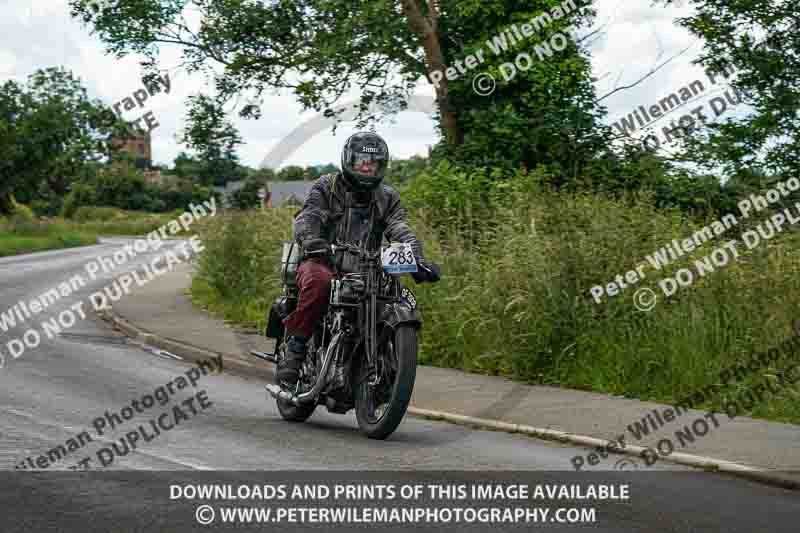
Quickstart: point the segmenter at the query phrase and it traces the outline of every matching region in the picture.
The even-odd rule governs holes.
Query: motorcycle
[[[401,274],[418,272],[424,266],[417,263],[409,244],[393,243],[387,248],[373,252],[362,246],[336,243],[324,252],[335,258],[350,254],[356,273],[343,273],[335,266],[340,262],[333,260],[336,275],[332,281],[328,309],[309,341],[299,380],[294,388],[279,382],[265,386],[276,402],[281,415],[286,421],[302,422],[310,417],[318,405],[325,405],[329,412],[343,415],[354,408],[360,430],[369,438],[384,439],[395,431],[405,415],[415,383],[417,355],[417,335],[421,325],[416,298],[398,279]],[[288,335],[281,322],[297,305],[298,290],[294,283],[294,273],[299,260],[298,246],[294,243],[285,243],[282,264],[283,294],[273,305],[269,315],[266,336],[276,340],[274,353],[252,351],[253,355],[276,364],[286,356]]]

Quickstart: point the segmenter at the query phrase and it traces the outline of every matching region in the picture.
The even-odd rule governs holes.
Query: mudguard
[[[417,329],[421,329],[422,323],[421,318],[416,309],[412,309],[411,306],[404,302],[396,302],[384,305],[378,318],[378,324],[383,323],[394,329],[401,325],[411,325]]]
[[[421,329],[422,323],[419,313],[408,304],[402,301],[384,305],[378,318],[379,334],[377,340],[377,346],[382,345],[397,328],[402,325],[410,325],[417,330]]]

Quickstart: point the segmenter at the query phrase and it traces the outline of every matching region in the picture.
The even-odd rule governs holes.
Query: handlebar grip
[[[309,250],[305,251],[305,256],[308,257],[313,257],[330,255],[332,253],[330,249],[319,249],[317,250]]]

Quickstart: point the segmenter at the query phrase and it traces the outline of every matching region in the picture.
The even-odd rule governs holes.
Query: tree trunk
[[[407,18],[411,29],[417,34],[421,41],[426,55],[427,75],[430,82],[430,73],[437,71],[444,73],[446,67],[437,31],[438,23],[438,12],[435,0],[428,0],[429,10],[428,18],[422,13],[416,0],[402,0],[403,11]],[[441,126],[447,142],[452,145],[459,145],[463,143],[463,133],[458,123],[457,116],[452,107],[448,91],[448,80],[443,76],[435,88],[437,101],[441,117]]]

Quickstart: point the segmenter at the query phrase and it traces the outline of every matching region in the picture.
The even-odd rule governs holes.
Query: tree
[[[445,159],[477,167],[501,168],[507,176],[519,169],[544,168],[560,182],[576,184],[590,176],[599,183],[619,170],[600,165],[603,154],[612,150],[610,130],[600,123],[605,111],[599,104],[594,87],[589,54],[582,44],[586,38],[574,30],[589,24],[596,15],[589,1],[564,2],[560,0],[545,0],[533,2],[466,2],[458,4],[464,13],[457,31],[451,37],[459,41],[460,46],[446,49],[445,60],[450,65],[467,56],[475,56],[482,51],[485,59],[480,69],[495,80],[484,95],[475,90],[476,78],[463,76],[449,83],[450,98],[457,109],[465,111],[459,115],[465,141],[457,147],[445,144],[434,147],[433,159]],[[514,27],[518,35],[531,20],[550,21],[518,46],[513,44]],[[555,14],[566,10],[560,18]]]
[[[307,171],[303,167],[295,165],[289,165],[279,170],[277,174],[277,181],[302,181],[307,179],[308,177]]]
[[[243,180],[247,173],[239,163],[236,147],[242,143],[241,137],[233,124],[226,118],[224,109],[214,100],[204,95],[189,96],[189,108],[187,116],[187,125],[184,131],[183,140],[187,146],[197,152],[201,163],[199,176],[202,182],[207,185],[223,185],[229,181]]]
[[[306,180],[312,181],[317,179],[321,175],[318,167],[312,165],[305,168],[304,174]]]
[[[257,179],[252,178],[248,179],[243,187],[231,195],[233,207],[240,209],[251,209],[256,207],[259,205],[260,201],[258,194],[259,189],[265,186],[265,183]]]
[[[196,0],[191,4],[203,22],[196,28],[183,17],[184,2],[149,0],[116,3],[98,12],[88,7],[92,0],[70,0],[73,15],[88,23],[115,54],[140,53],[147,55],[145,66],[155,74],[158,67],[158,44],[182,46],[185,67],[190,71],[211,70],[214,64],[225,68],[215,79],[221,101],[246,92],[253,98],[241,111],[242,117],[259,117],[258,102],[265,90],[275,88],[292,90],[304,108],[336,114],[336,103],[353,89],[360,91],[359,118],[362,125],[383,115],[371,105],[395,110],[403,109],[419,78],[424,78],[434,85],[438,107],[438,126],[449,146],[461,146],[474,122],[463,123],[471,117],[473,100],[451,92],[451,77],[444,74],[471,51],[480,39],[489,38],[532,15],[550,17],[551,10],[561,4],[560,0],[303,0],[276,0],[268,3],[251,0]],[[568,13],[562,23],[584,24],[592,19],[593,11],[584,9]],[[537,83],[530,94],[550,92],[547,85],[558,78],[555,73],[545,78],[528,77]],[[568,62],[567,54],[560,56],[559,63]],[[577,4],[590,5],[589,0],[577,0]],[[530,116],[517,117],[523,123]],[[574,70],[573,77],[585,74]],[[472,73],[461,78],[471,80]],[[547,37],[548,29],[539,38]]]
[[[254,179],[262,183],[276,180],[276,173],[273,169],[266,167],[262,168],[256,169],[248,169],[249,173],[249,178]]]
[[[331,163],[327,163],[318,169],[318,175],[323,175],[328,174],[335,173],[339,172],[339,167]]]
[[[73,182],[95,174],[98,167],[96,163],[109,157],[115,150],[111,145],[111,137],[129,132],[128,127],[116,118],[112,110],[98,100],[90,100],[80,81],[70,72],[61,68],[48,68],[37,71],[30,76],[24,86],[9,80],[0,87],[0,195],[0,212],[8,213],[10,209],[9,197],[12,193],[20,200],[27,203],[45,197],[59,199],[65,196]]]
[[[797,81],[800,76],[800,58],[796,52],[800,47],[800,25],[796,3],[784,0],[694,0],[697,9],[695,15],[677,20],[679,24],[704,41],[705,45],[698,62],[711,71],[735,70],[736,74],[733,84],[736,95],[753,109],[748,116],[709,126],[704,133],[687,136],[687,150],[682,155],[684,159],[711,169],[721,169],[727,177],[764,172],[797,176],[800,171],[800,121],[798,117],[800,98]],[[664,0],[668,4],[675,0]]]
[[[385,181],[392,186],[398,186],[407,183],[410,179],[419,174],[429,165],[429,159],[415,155],[408,159],[393,159],[387,173]]]
[[[205,171],[201,162],[196,158],[183,151],[181,151],[176,157],[173,163],[173,167],[171,173],[181,178],[195,181],[199,181],[200,176],[204,175]]]
[[[17,127],[23,114],[22,109],[22,88],[16,83],[8,80],[0,89],[0,154],[3,154],[0,158],[0,214],[7,214],[15,210],[11,195],[15,187],[19,186],[21,182],[17,161],[21,158],[21,142]]]

